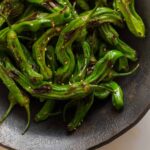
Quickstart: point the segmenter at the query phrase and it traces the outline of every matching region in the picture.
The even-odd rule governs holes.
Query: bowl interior
[[[150,7],[150,1],[143,1],[137,0],[136,3],[138,11],[144,20],[146,27],[147,31],[147,35],[145,39],[137,39],[132,36],[128,31],[123,30],[121,38],[134,47],[138,51],[139,57],[140,69],[137,74],[125,78],[121,80],[121,84],[124,90],[125,96],[125,106],[124,111],[118,113],[113,109],[110,101],[106,103],[102,104],[98,102],[96,104],[88,115],[83,124],[76,132],[70,135],[67,134],[65,128],[64,124],[61,118],[52,118],[43,123],[37,124],[31,121],[31,126],[26,134],[22,136],[23,127],[25,126],[26,120],[25,114],[23,110],[19,107],[15,109],[5,122],[0,126],[0,143],[16,149],[37,149],[49,149],[53,150],[57,149],[64,150],[68,149],[75,150],[81,150],[86,149],[97,146],[100,146],[110,141],[118,136],[134,125],[146,112],[150,106],[150,91],[149,93],[150,85],[150,34],[149,35],[150,27],[150,15],[149,11]],[[7,97],[7,91],[3,85],[0,85],[0,115],[4,112],[8,106]],[[33,112],[33,116],[36,111],[36,107],[32,110]]]

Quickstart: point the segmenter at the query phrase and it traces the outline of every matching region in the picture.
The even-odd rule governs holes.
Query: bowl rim
[[[131,123],[122,130],[115,135],[114,135],[108,139],[103,142],[102,142],[99,144],[97,144],[93,146],[88,148],[88,150],[94,150],[98,148],[102,147],[110,143],[121,136],[122,135],[131,129],[140,122],[150,109],[150,104],[147,105],[147,106],[143,111],[138,117],[138,118]]]

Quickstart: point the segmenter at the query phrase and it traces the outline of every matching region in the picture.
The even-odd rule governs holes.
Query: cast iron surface
[[[26,134],[24,135],[21,134],[25,125],[25,115],[22,109],[18,107],[13,112],[9,117],[0,127],[0,144],[16,149],[25,150],[50,150],[77,150],[94,149],[103,145],[111,141],[126,131],[139,121],[144,115],[150,107],[150,34],[148,33],[150,30],[150,1],[148,0],[143,1],[137,0],[136,3],[138,10],[140,14],[143,18],[145,22],[147,30],[147,36],[145,40],[136,39],[131,36],[124,36],[125,40],[138,50],[139,55],[139,59],[141,67],[139,72],[135,76],[125,78],[121,83],[125,93],[125,107],[123,111],[119,113],[115,111],[112,107],[111,102],[106,103],[102,105],[98,102],[85,120],[83,124],[76,132],[69,136],[66,132],[63,121],[59,118],[55,119],[56,118],[49,119],[48,121],[38,124],[32,122],[30,128]],[[7,92],[5,88],[1,84],[0,89],[0,114],[2,114],[7,107],[8,104],[7,99]],[[127,34],[125,30],[122,35]]]

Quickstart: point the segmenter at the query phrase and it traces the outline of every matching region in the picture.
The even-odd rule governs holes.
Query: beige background
[[[0,146],[0,150],[7,150],[5,148],[1,147]]]
[[[101,148],[97,149],[98,150],[150,150],[150,110],[145,117],[133,128],[123,135],[111,143]],[[7,149],[3,149],[5,148],[0,147],[0,150],[5,150]]]
[[[0,146],[0,150],[7,150],[7,149]]]

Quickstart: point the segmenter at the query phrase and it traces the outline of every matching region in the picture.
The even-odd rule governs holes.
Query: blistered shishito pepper
[[[57,43],[56,46],[56,52],[57,58],[62,65],[62,67],[57,70],[56,74],[57,80],[61,80],[59,79],[64,78],[63,80],[65,80],[65,78],[67,78],[71,75],[73,70],[74,70],[75,61],[74,58],[74,54],[71,54],[72,50],[72,43],[75,41],[82,31],[83,28],[86,23],[85,21],[80,18],[77,18],[68,24],[62,31],[59,38]],[[72,63],[73,65],[73,67],[69,67],[71,66]],[[67,51],[69,52],[67,55]],[[69,54],[70,52],[70,56]],[[72,56],[72,60],[71,58]],[[68,73],[69,71],[69,75]]]
[[[98,7],[95,12],[92,16],[91,19],[88,24],[89,27],[99,26],[99,25],[107,22],[108,23],[113,23],[114,25],[121,26],[123,25],[123,21],[121,15],[116,11],[110,8],[104,7]],[[83,13],[79,16],[84,16],[92,11],[88,11],[88,12]]]
[[[29,16],[24,20],[20,20],[22,21],[16,23],[11,26],[11,27],[15,32],[20,33],[24,31],[29,31],[36,32],[41,29],[43,28],[52,27],[59,25],[61,25],[71,20],[72,20],[72,16],[70,14],[66,15],[66,12],[67,14],[69,10],[65,9],[63,9],[65,10],[60,13],[61,12],[52,13],[52,14],[40,12],[33,13],[33,15]],[[9,30],[9,27],[8,27],[4,28],[4,29],[0,31],[0,41],[2,41],[2,42],[6,40],[6,37]]]
[[[125,56],[133,61],[137,60],[137,58],[136,51],[124,42],[121,39],[120,41],[119,35],[115,29],[109,24],[104,24],[100,26],[99,30],[101,35],[104,40],[113,46],[117,47],[115,48],[117,49],[124,53]]]
[[[13,25],[12,24],[12,29],[18,33],[22,32],[23,31],[28,31],[37,32],[38,30],[43,28],[56,26],[61,25],[65,23],[69,22],[74,19],[70,13],[70,10],[66,8],[61,13],[59,12],[51,13],[53,14],[37,12],[32,15],[28,17],[24,20],[20,22],[18,22]],[[113,10],[109,8],[101,7],[103,8],[97,8],[93,14],[92,14],[91,18],[88,23],[88,26],[91,27],[98,26],[103,23],[107,22],[112,23],[116,25],[121,26],[122,24],[122,18],[118,12]],[[9,27],[7,27],[0,31],[0,42],[5,42],[7,33],[8,33],[9,29]],[[93,10],[92,11],[88,11],[85,13],[83,13],[79,16],[81,17],[80,20],[86,20],[87,17],[91,14]]]
[[[109,50],[108,45],[104,42],[100,40],[100,45],[99,49],[98,58],[101,58],[105,56],[105,55]]]
[[[106,23],[106,24],[101,25],[99,30],[100,30],[102,38],[108,43],[110,44],[119,50],[120,50],[126,53],[126,49],[131,52],[134,53],[136,52],[126,44],[123,42],[120,48],[121,41],[120,43],[119,40],[120,42],[119,35],[115,30],[110,24]],[[124,57],[120,59],[119,60],[119,70],[128,70],[129,66],[128,65],[128,59]],[[108,5],[106,0],[102,0],[98,1],[100,6],[106,6]]]
[[[139,64],[138,63],[135,67],[127,72],[116,72],[115,70],[111,69],[110,69],[108,74],[106,78],[103,80],[108,81],[113,80],[115,78],[119,77],[123,77],[131,75],[135,73],[139,68]]]
[[[47,100],[44,104],[40,111],[36,114],[35,119],[36,122],[43,121],[47,119],[53,112],[55,105],[55,101],[51,100]]]
[[[128,60],[129,59],[133,61],[136,61],[137,59],[136,51],[124,42],[121,39],[120,41],[119,35],[115,29],[109,24],[104,24],[100,26],[99,30],[103,39],[108,43],[115,47],[117,49],[124,53],[126,57],[121,58],[120,60],[119,58],[119,70],[127,70],[129,69]]]
[[[112,88],[113,93],[112,91],[112,102],[114,107],[118,110],[122,109],[124,105],[124,101],[123,92],[121,88],[116,82],[112,81],[109,82],[105,84],[107,88],[108,86],[111,90]]]
[[[75,114],[73,118],[69,123],[67,126],[67,127],[69,131],[73,131],[75,130],[80,126],[83,121],[83,120],[92,106],[94,101],[94,96],[92,93],[91,95],[87,97],[84,99],[79,100],[79,102],[77,104]]]
[[[36,62],[39,66],[40,70],[40,72],[43,76],[45,80],[46,79],[47,80],[52,78],[52,72],[51,68],[46,65],[45,57],[45,53],[47,50],[47,46],[50,40],[54,37],[60,33],[61,29],[60,27],[55,27],[57,28],[52,28],[48,30],[33,44],[32,48],[33,52],[33,56]]]
[[[73,82],[78,81],[80,81],[84,79],[86,75],[87,69],[88,66],[90,61],[91,51],[90,46],[88,42],[84,41],[82,44],[83,54],[84,52],[83,57],[84,58],[79,59],[81,60],[82,59],[81,63],[80,61],[78,61],[78,68],[77,66],[78,70],[77,73],[73,75],[72,80]]]
[[[17,0],[2,0],[4,1],[0,2],[0,27],[2,27],[2,25],[6,22],[6,18],[7,20],[10,16],[11,18],[11,19],[19,16],[24,10],[24,5],[21,1]]]
[[[21,43],[21,46],[24,54],[27,59],[27,63],[31,65],[33,70],[35,70],[37,73],[39,71],[39,67],[38,66],[34,60],[32,54],[32,52],[31,52],[26,48],[24,44]]]
[[[71,84],[62,85],[58,84],[53,84],[50,82],[43,81],[41,84],[37,84],[37,85],[31,83],[29,79],[26,77],[19,71],[14,67],[8,59],[7,58],[4,62],[5,64],[6,70],[7,68],[7,73],[9,76],[10,77],[20,84],[28,93],[32,94],[32,96],[45,99],[60,100],[68,100],[72,98],[79,98],[84,97],[92,91],[93,89],[92,85],[91,85],[87,83],[82,83],[78,82],[71,85]]]
[[[124,56],[123,53],[120,52],[116,50],[112,50],[112,51],[107,52],[107,54],[96,63],[93,71],[90,75],[86,77],[85,81],[89,83],[93,83],[99,81],[100,79],[105,77],[104,75],[108,76],[107,75],[107,73],[110,68],[112,68],[116,61],[118,59]]]
[[[89,4],[85,1],[87,0],[76,0],[76,2],[80,7],[81,8],[84,10],[86,10],[86,11],[90,9]]]
[[[71,77],[70,81],[71,83],[75,82],[76,78],[80,72],[81,68],[82,69],[84,62],[83,56],[84,58],[83,54],[76,54],[75,56],[76,60],[76,64],[75,69]],[[78,79],[78,78],[77,77],[77,79]]]
[[[14,107],[17,103],[17,102],[14,95],[12,95],[14,94],[9,92],[8,97],[9,102],[9,106],[5,113],[4,113],[0,119],[0,123],[3,123],[10,113]]]
[[[111,93],[111,91],[106,89],[98,88],[97,87],[94,91],[94,96],[100,100],[102,100],[102,101],[107,99],[108,97]]]
[[[7,35],[7,44],[9,51],[9,52],[12,56],[21,70],[28,75],[28,76],[33,82],[40,81],[43,79],[43,76],[37,72],[33,69],[31,64],[27,62],[28,58],[25,55],[19,40],[17,36],[16,32],[11,29],[10,30]]]
[[[47,47],[46,56],[46,61],[47,67],[51,68],[53,76],[52,80],[53,78],[54,80],[55,75],[55,71],[58,65],[57,62],[56,58],[55,49],[53,46],[49,46]]]
[[[129,30],[131,31],[131,33],[138,37],[143,37],[141,38],[145,37],[145,26],[142,19],[141,18],[138,14],[135,9],[135,1],[133,0],[114,0],[114,7],[116,10],[121,12],[124,18]]]
[[[120,110],[123,108],[124,104],[124,99],[123,92],[121,88],[117,83],[113,81],[108,81],[110,82],[103,83],[100,85],[105,86],[110,89],[106,90],[108,89],[102,89],[96,88],[95,93],[94,93],[96,97],[102,100],[107,98],[111,93],[112,97],[112,103],[115,108],[115,109]]]
[[[28,97],[18,88],[16,84],[8,75],[8,73],[4,67],[3,66],[1,61],[0,66],[0,78],[3,82],[4,84],[8,89],[10,93],[9,98],[10,102],[10,106],[9,108],[2,118],[1,122],[3,122],[6,118],[10,112],[12,108],[13,108],[15,104],[19,104],[20,106],[25,108],[27,114],[28,120],[27,125],[23,133],[25,133],[29,126],[30,122],[30,102]]]
[[[94,30],[92,34],[91,32],[89,36],[88,34],[88,41],[90,45],[91,49],[91,55],[95,55],[99,49],[100,44],[100,40],[98,36],[97,37],[98,34],[96,33],[98,33],[96,29],[95,32]]]
[[[45,8],[49,11],[53,13],[56,12],[61,12],[65,9],[68,8],[66,9],[70,9],[70,13],[71,15],[72,11],[76,11],[72,9],[72,6],[68,0],[49,0],[51,1],[47,0],[26,0],[29,2],[33,4],[35,4]]]

